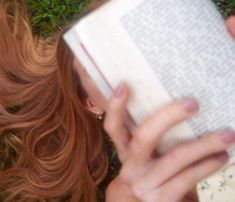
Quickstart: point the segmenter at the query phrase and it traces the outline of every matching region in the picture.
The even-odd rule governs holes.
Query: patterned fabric
[[[197,189],[199,197],[199,201],[202,202],[235,202],[235,163],[229,167],[205,179],[200,183],[198,184]]]

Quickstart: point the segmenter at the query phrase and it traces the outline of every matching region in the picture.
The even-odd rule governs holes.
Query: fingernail
[[[214,155],[214,158],[219,161],[223,163],[227,162],[228,158],[229,158],[227,152],[224,152]]]
[[[192,98],[190,98],[188,99],[183,102],[183,106],[186,111],[191,113],[194,112],[198,111],[199,107],[199,105],[196,99]]]
[[[230,145],[235,143],[235,132],[233,131],[224,131],[226,132],[222,132],[221,131],[220,136],[222,140],[226,145]]]
[[[124,94],[126,90],[126,86],[125,83],[121,83],[121,85],[120,83],[114,91],[114,96],[116,97],[120,97]]]

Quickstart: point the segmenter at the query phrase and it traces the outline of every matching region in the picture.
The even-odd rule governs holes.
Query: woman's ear
[[[96,115],[100,115],[104,113],[104,112],[101,108],[96,105],[94,101],[90,98],[87,98],[86,100],[85,107],[91,112]]]

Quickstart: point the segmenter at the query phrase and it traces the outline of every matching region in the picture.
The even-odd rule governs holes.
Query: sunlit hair
[[[76,202],[80,201],[91,202],[96,201],[96,187],[103,179],[107,171],[108,164],[104,144],[104,139],[100,123],[85,107],[86,95],[73,68],[73,56],[60,36],[47,41],[32,36],[26,11],[22,2],[12,1],[0,2],[0,135],[8,131],[8,140],[18,154],[18,159],[15,166],[4,171],[0,172],[0,198],[3,197],[5,201],[60,201],[64,197],[69,196],[70,200]]]

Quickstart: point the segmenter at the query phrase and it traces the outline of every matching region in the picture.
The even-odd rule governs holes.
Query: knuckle
[[[183,164],[184,162],[188,162],[188,158],[193,159],[195,158],[192,158],[191,154],[195,154],[194,157],[198,155],[200,156],[200,152],[198,152],[202,145],[201,144],[197,145],[197,144],[198,143],[193,140],[188,140],[190,141],[183,142],[178,144],[169,150],[168,156],[170,160],[173,160],[174,162],[178,162]],[[196,141],[198,141],[197,139]]]
[[[153,141],[150,135],[149,134],[149,130],[148,133],[145,129],[141,128],[138,128],[134,133],[133,139],[136,143],[138,145],[145,145],[151,143]]]
[[[125,183],[129,185],[130,185],[130,179],[129,174],[126,170],[125,168],[122,168],[119,174],[121,180]]]
[[[131,187],[133,184],[133,170],[129,169],[127,166],[123,166],[121,170],[120,169],[120,173],[119,175],[121,180],[125,183]]]
[[[140,182],[136,182],[138,183],[134,183],[131,187],[131,190],[136,197],[140,199],[143,199],[146,194],[147,191],[148,193],[148,190],[145,190],[145,184],[144,184]]]
[[[109,133],[113,133],[114,132],[118,129],[117,126],[116,122],[111,120],[112,119],[107,118],[107,120],[106,118],[103,124],[104,129]]]
[[[115,116],[113,115],[120,110],[117,110],[120,108],[119,104],[118,104],[114,101],[115,100],[111,98],[111,99],[108,104],[107,107],[107,111],[106,109],[107,113],[108,114],[111,116]]]
[[[109,110],[109,111],[117,113],[121,110],[123,110],[125,107],[125,102],[124,104],[122,99],[117,99],[113,97],[112,97],[110,101],[108,106]]]
[[[134,196],[143,201],[153,202],[158,201],[166,201],[168,200],[163,200],[164,198],[162,197],[163,195],[160,189],[158,188],[150,188],[146,187],[146,183],[136,182],[138,183],[133,184],[133,187],[132,185],[131,190],[134,195]]]
[[[183,147],[175,147],[173,148],[172,148],[168,155],[168,156],[170,159],[175,161],[175,162],[183,160],[181,158],[182,155],[180,155],[185,153],[185,148]]]
[[[173,117],[180,117],[185,114],[184,112],[186,111],[182,110],[182,106],[180,105],[179,101],[174,101],[176,102],[173,102],[167,105],[163,108],[161,112],[164,114],[171,114],[175,116]]]
[[[141,133],[138,129],[134,134],[133,139],[136,145],[139,145],[143,143],[143,137],[144,135],[142,133],[142,131]]]
[[[175,117],[179,117],[183,118],[187,117],[193,113],[197,111],[198,111],[199,107],[198,102],[194,99],[184,99],[182,100],[177,100],[172,102],[165,107],[165,111],[172,114],[174,118]]]
[[[191,147],[191,152],[195,151],[195,155],[207,156],[212,154],[215,153],[222,151],[225,149],[226,149],[226,145],[224,145],[218,137],[217,133],[212,133],[207,135],[206,135],[192,142]]]
[[[117,103],[111,100],[110,104],[109,102],[108,110],[113,113],[114,111],[115,113],[116,109],[120,106],[118,105],[117,104]]]
[[[155,196],[154,198],[156,199],[156,195],[157,196],[159,195],[158,193],[159,189],[157,188],[153,189],[148,187],[148,186],[144,180],[142,180],[144,179],[140,180],[132,184],[131,188],[130,186],[132,192],[134,195],[134,196],[143,201],[156,201],[151,199],[153,199],[152,195],[153,196]]]
[[[224,145],[223,138],[221,135],[226,133],[222,132],[215,132],[210,134],[209,134],[205,136],[204,137],[205,144],[209,145],[208,146],[208,147],[212,147],[212,148],[216,150],[214,151],[220,151],[227,148],[227,146],[225,143]]]

